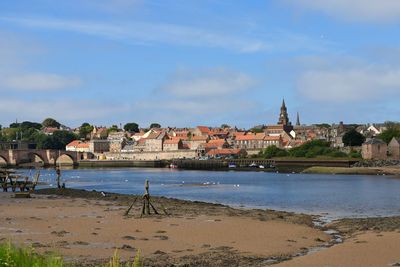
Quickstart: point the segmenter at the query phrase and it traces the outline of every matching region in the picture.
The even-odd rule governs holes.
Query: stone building
[[[208,137],[206,136],[192,136],[189,140],[185,141],[185,142],[190,148],[191,149],[195,150],[201,146],[207,143],[208,139]]]
[[[192,130],[192,134],[195,136],[203,136],[208,137],[210,134],[210,129],[208,127],[204,126],[198,126]]]
[[[179,138],[174,138],[172,139],[168,139],[164,141],[163,146],[163,151],[175,151],[181,149],[183,149],[183,144],[181,139]]]
[[[121,152],[121,151],[126,144],[126,140],[125,133],[123,132],[111,132],[108,137],[107,139],[109,142],[109,147],[110,145],[109,151],[113,153],[117,153]]]
[[[110,141],[108,140],[95,139],[90,141],[89,142],[89,151],[93,153],[100,153],[109,152],[110,150]]]
[[[383,141],[379,139],[375,138],[369,140],[362,144],[362,155],[363,159],[374,160],[383,160],[387,159],[387,152],[388,148],[386,143]]]
[[[167,139],[167,135],[163,132],[156,132],[158,133],[153,133],[148,136],[145,140],[145,151],[163,151],[163,144],[166,139]]]
[[[236,136],[235,140],[234,145],[236,148],[245,149],[263,149],[269,146],[274,145],[277,147],[282,147],[282,140],[280,136],[281,135],[275,136],[267,136],[263,133],[257,133],[259,134],[254,134],[240,135]]]
[[[392,159],[400,159],[400,138],[396,137],[393,137],[391,141],[389,142],[388,147],[388,156]]]

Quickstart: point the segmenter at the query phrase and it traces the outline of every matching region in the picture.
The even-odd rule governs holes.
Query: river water
[[[123,168],[119,169],[75,169],[62,171],[62,179],[68,188],[73,188],[131,194],[143,194],[145,180],[150,179],[150,194],[189,200],[195,200],[226,204],[237,207],[255,208],[266,208],[320,215],[329,220],[338,218],[353,217],[387,216],[400,215],[400,179],[389,176],[298,174],[292,174],[261,172],[213,171],[199,171],[149,168]],[[41,181],[47,183],[51,186],[55,187],[55,170],[42,170]]]

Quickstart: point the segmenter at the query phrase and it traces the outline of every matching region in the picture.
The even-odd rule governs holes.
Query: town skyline
[[[38,121],[51,116],[68,125],[77,126],[86,120],[98,126],[135,121],[141,125],[151,122],[180,127],[188,125],[220,125],[224,123],[245,128],[260,124],[274,123],[283,96],[287,100],[289,116],[293,122],[298,111],[304,124],[349,122],[360,123],[372,123],[398,120],[400,112],[396,99],[400,94],[399,36],[398,29],[400,22],[399,5],[397,1],[355,1],[350,7],[342,0],[326,5],[319,1],[266,1],[236,2],[207,0],[203,1],[87,0],[83,2],[76,0],[58,3],[47,0],[0,2],[0,124],[5,125],[16,120]]]

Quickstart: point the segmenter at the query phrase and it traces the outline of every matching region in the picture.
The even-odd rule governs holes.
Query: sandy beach
[[[125,195],[108,194],[104,197],[100,193],[77,190],[66,190],[60,195],[54,195],[54,190],[43,190],[29,199],[14,199],[12,193],[0,193],[0,240],[5,241],[9,240],[17,244],[31,245],[40,253],[54,251],[64,256],[67,261],[81,265],[90,266],[107,261],[117,248],[124,260],[132,259],[139,249],[147,266],[265,266],[282,262],[278,266],[389,266],[400,261],[400,246],[396,246],[400,241],[398,219],[389,224],[392,228],[377,229],[375,225],[385,225],[378,221],[374,222],[368,221],[369,226],[362,226],[363,232],[356,227],[364,224],[360,222],[346,221],[330,226],[339,230],[347,237],[344,243],[332,246],[333,236],[312,226],[312,216],[267,210],[249,210],[235,209],[221,205],[162,198],[154,198],[155,205],[161,213],[161,203],[167,210],[170,215],[139,217],[141,204],[137,202],[127,218],[124,214],[134,197]],[[306,254],[314,249],[318,252]]]

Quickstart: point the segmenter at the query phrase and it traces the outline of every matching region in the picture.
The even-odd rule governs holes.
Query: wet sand
[[[124,261],[134,257],[138,249],[144,257],[146,266],[170,266],[167,264],[188,264],[188,266],[262,266],[270,262],[284,260],[330,240],[330,237],[321,231],[310,226],[310,216],[279,212],[256,210],[244,210],[234,209],[221,205],[154,198],[155,206],[161,211],[159,201],[168,209],[169,216],[159,216],[155,215],[139,218],[141,203],[137,203],[131,211],[132,216],[126,217],[124,213],[128,207],[130,197],[126,196],[109,195],[103,201],[97,192],[90,196],[90,191],[88,198],[65,196],[36,194],[30,199],[14,199],[12,193],[0,193],[0,239],[33,246],[38,252],[55,251],[64,256],[67,261],[83,263],[90,265],[107,261],[117,247]],[[66,195],[85,194],[76,190],[72,190]]]
[[[222,205],[163,198],[153,198],[154,203],[159,212],[163,211],[161,204],[167,209],[169,215],[139,217],[141,202],[137,201],[128,217],[123,215],[135,196],[111,194],[104,196],[100,193],[80,190],[65,190],[61,192],[51,189],[41,190],[30,199],[14,199],[12,193],[0,193],[0,240],[5,241],[10,240],[17,244],[31,245],[40,253],[54,251],[62,255],[69,262],[76,263],[80,266],[90,266],[107,261],[117,248],[124,260],[132,259],[139,249],[143,255],[145,266],[268,266],[272,264],[278,266],[400,266],[400,217],[391,218],[349,219],[335,222],[324,228],[315,228],[312,221],[318,218],[307,215],[267,210],[257,210],[236,209]],[[333,244],[334,236],[323,232],[328,229],[336,229],[344,239],[344,244]]]
[[[359,234],[354,237],[348,239],[342,244],[336,245],[328,249],[302,257],[295,258],[289,261],[274,265],[278,267],[295,267],[299,266],[316,267],[328,266],[333,267],[375,267],[396,266],[400,266],[400,232],[383,232],[379,233],[371,232],[367,233]]]

